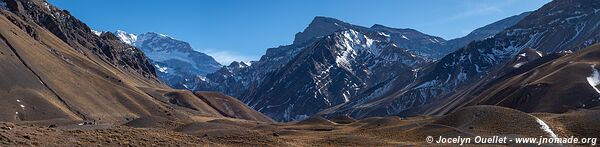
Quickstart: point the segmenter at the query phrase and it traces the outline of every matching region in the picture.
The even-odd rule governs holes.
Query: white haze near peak
[[[250,61],[254,61],[258,58],[243,55],[236,53],[228,51],[215,49],[209,49],[204,49],[200,51],[202,52],[213,57],[216,61],[223,65],[228,65],[234,61],[242,61],[249,65],[250,65]]]

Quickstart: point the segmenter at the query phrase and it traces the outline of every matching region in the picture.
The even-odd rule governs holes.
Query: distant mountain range
[[[528,14],[520,14],[486,26],[477,30],[465,37],[448,41],[441,38],[425,34],[412,29],[396,29],[377,24],[369,28],[350,24],[336,19],[325,17],[316,17],[303,32],[297,33],[293,44],[269,49],[259,61],[253,61],[250,67],[243,63],[234,63],[206,76],[207,80],[199,82],[195,90],[220,91],[240,98],[243,102],[277,120],[288,121],[305,118],[315,114],[327,108],[346,103],[353,103],[366,100],[365,95],[379,93],[377,90],[393,79],[402,79],[397,85],[406,85],[414,81],[420,68],[432,63],[444,55],[456,50],[461,45],[465,45],[471,41],[482,40],[513,25]]]
[[[480,96],[481,92],[490,92],[486,88],[503,86],[494,86],[498,82],[512,78],[526,69],[531,70],[548,62],[559,60],[572,51],[577,51],[597,42],[596,3],[592,2],[584,7],[585,0],[579,0],[568,4],[564,2],[552,2],[533,12],[527,12],[506,18],[477,29],[466,36],[450,40],[422,33],[412,29],[398,29],[376,24],[370,27],[354,25],[332,18],[318,16],[301,32],[297,33],[292,44],[269,49],[261,59],[250,63],[234,62],[227,66],[221,66],[212,57],[194,50],[186,43],[161,34],[147,33],[141,35],[129,34],[122,31],[115,32],[121,41],[141,48],[158,71],[159,78],[174,88],[202,91],[219,91],[236,97],[253,108],[279,121],[300,120],[316,114],[329,116],[348,115],[358,118],[372,116],[434,114],[445,114],[464,106],[480,104],[494,104],[494,99],[483,102],[472,102],[479,97],[499,97],[497,96]],[[585,102],[579,102],[568,106],[575,108]],[[596,105],[586,102],[587,107]]]

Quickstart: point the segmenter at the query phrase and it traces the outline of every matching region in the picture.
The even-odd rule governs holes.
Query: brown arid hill
[[[272,119],[253,109],[247,106],[236,98],[217,92],[195,92],[195,95],[201,99],[217,111],[222,115],[227,117],[234,118],[252,120],[266,122],[272,122]]]
[[[160,117],[179,121],[186,120],[191,121],[205,117],[246,119],[258,121],[271,121],[270,119],[230,97],[212,93],[202,93],[198,96],[188,91],[173,90],[158,80],[153,67],[141,51],[118,40],[112,33],[94,34],[87,25],[70,15],[68,11],[54,7],[44,0],[3,0],[8,6],[0,8],[0,75],[0,121],[9,122],[21,122],[46,124],[71,123],[77,123],[84,122],[102,124],[122,124],[137,118]],[[228,111],[229,107],[241,111]],[[201,96],[206,94],[210,96]]]

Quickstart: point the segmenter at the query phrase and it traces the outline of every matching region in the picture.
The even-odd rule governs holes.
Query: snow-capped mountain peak
[[[141,49],[150,60],[157,70],[158,77],[173,88],[188,89],[192,89],[197,81],[203,79],[198,77],[202,77],[209,73],[214,72],[223,66],[217,62],[213,57],[194,50],[189,43],[175,39],[167,35],[158,33],[150,32],[137,35],[128,33],[122,30],[117,30],[115,33],[121,41]]]
[[[101,31],[93,30],[92,28],[91,32],[93,33],[97,36],[99,36],[103,33],[105,32]]]
[[[131,34],[126,32],[122,30],[117,30],[116,33],[117,37],[122,41],[128,44],[133,45],[134,45],[134,44],[137,40],[138,36],[135,34]]]

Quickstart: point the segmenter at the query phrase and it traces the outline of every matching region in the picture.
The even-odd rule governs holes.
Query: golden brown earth
[[[597,117],[600,111],[596,110],[582,110],[561,114],[527,114],[514,109],[492,106],[476,106],[465,108],[449,115],[437,117],[413,117],[409,118],[391,117],[373,117],[349,123],[338,123],[319,117],[314,117],[301,122],[279,123],[269,123],[235,119],[207,118],[186,123],[157,117],[140,118],[121,125],[108,125],[100,124],[92,125],[64,124],[56,126],[52,125],[31,123],[0,123],[0,146],[20,146],[24,145],[45,146],[200,146],[208,145],[213,146],[404,146],[409,145],[440,146],[424,142],[427,136],[464,137],[500,135],[511,137],[537,137],[542,136],[549,137],[548,132],[544,131],[536,119],[542,119],[557,136],[600,137],[600,122]],[[492,146],[513,144],[486,144]],[[449,147],[453,144],[441,144]]]

